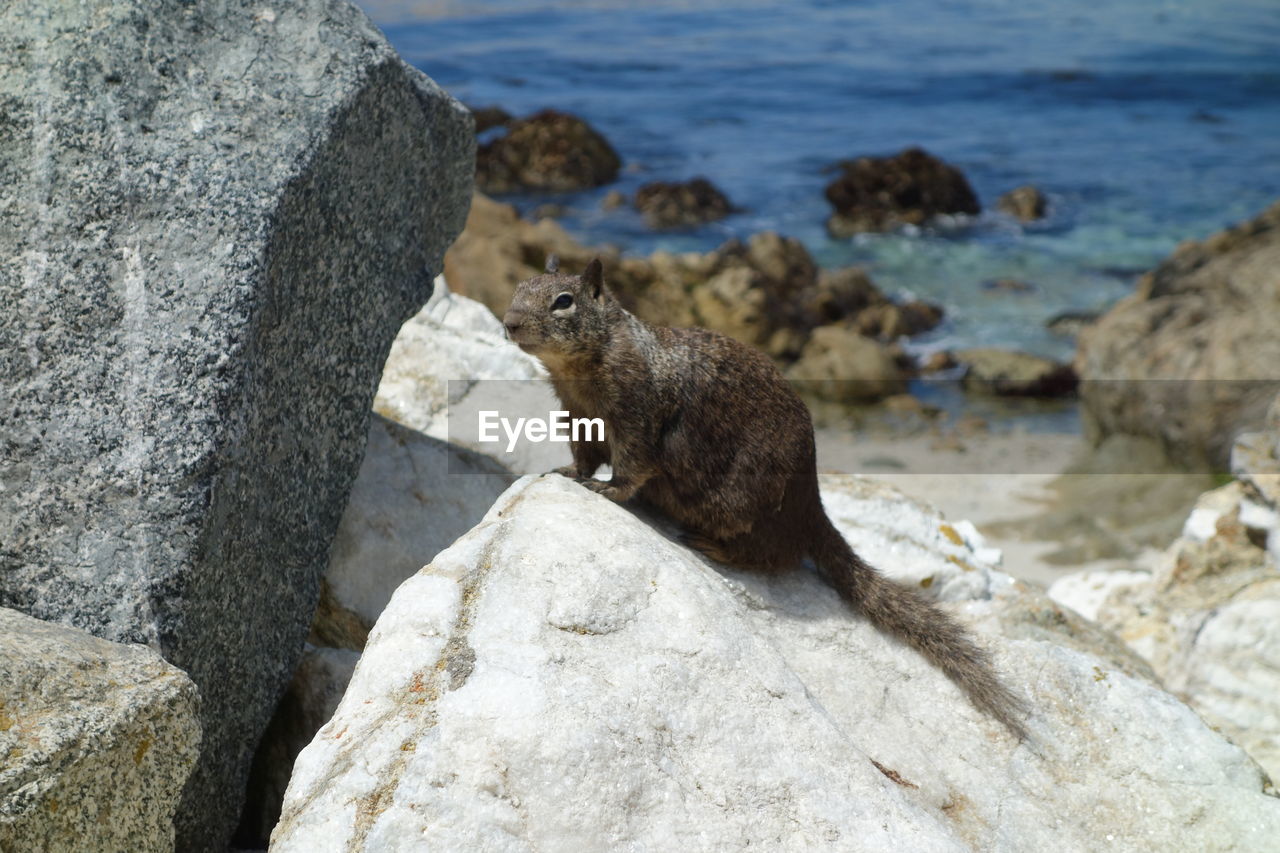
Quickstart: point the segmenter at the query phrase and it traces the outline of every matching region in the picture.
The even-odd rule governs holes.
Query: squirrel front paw
[[[609,482],[593,479],[584,479],[579,481],[586,488],[615,502],[619,502],[625,499],[618,487]]]
[[[562,466],[552,470],[550,473],[557,474],[574,480],[581,479],[581,477],[576,466],[577,465],[570,465]]]

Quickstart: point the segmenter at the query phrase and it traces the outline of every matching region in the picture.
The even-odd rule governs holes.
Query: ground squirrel
[[[604,284],[601,262],[593,259],[580,276],[560,274],[552,257],[547,273],[520,283],[503,321],[511,340],[545,364],[558,397],[572,418],[601,418],[606,426],[604,442],[571,442],[573,464],[556,471],[617,502],[637,497],[683,526],[687,543],[717,561],[743,568],[776,571],[796,569],[809,556],[825,580],[880,629],[908,643],[949,676],[975,703],[1024,740],[1023,703],[997,678],[988,656],[956,621],[913,590],[886,579],[853,551],[823,511],[816,474],[814,434],[809,410],[767,357],[757,350],[707,329],[652,327],[624,309]],[[591,479],[601,464],[612,466],[611,481]]]

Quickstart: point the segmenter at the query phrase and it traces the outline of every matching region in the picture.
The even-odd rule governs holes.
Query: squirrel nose
[[[508,333],[513,333],[521,327],[525,318],[522,313],[512,311],[508,311],[503,318],[503,323]]]

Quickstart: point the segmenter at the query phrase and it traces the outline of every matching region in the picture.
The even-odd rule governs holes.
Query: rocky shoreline
[[[308,2],[282,10],[94,3],[38,16],[25,7],[3,13],[0,94],[7,107],[0,190],[0,355],[7,379],[0,448],[0,850],[397,850],[413,838],[443,849],[767,848],[876,850],[1267,849],[1280,834],[1279,770],[1280,622],[1280,396],[1274,364],[1280,208],[1179,251],[1141,279],[1137,292],[1082,330],[1074,365],[980,348],[916,359],[902,343],[946,320],[946,306],[890,299],[861,268],[822,270],[800,240],[765,231],[703,253],[636,256],[579,243],[551,218],[532,221],[478,191],[538,191],[607,183],[624,164],[589,124],[561,112],[472,114],[400,58],[352,4]],[[544,389],[540,365],[506,341],[495,314],[553,252],[569,272],[599,255],[621,300],[653,323],[708,326],[764,350],[820,408],[860,403],[940,428],[908,384],[924,374],[946,375],[987,399],[1080,395],[1102,471],[1143,460],[1139,440],[1162,460],[1230,468],[1230,482],[1206,485],[1181,527],[1124,512],[1161,486],[1135,488],[1104,504],[1088,492],[1066,509],[1104,532],[1125,572],[1071,576],[1045,592],[1022,579],[1021,552],[877,480],[824,473],[823,500],[841,532],[872,564],[929,595],[977,634],[1030,708],[1031,741],[1019,743],[973,709],[944,677],[856,617],[812,574],[760,577],[695,556],[661,518],[607,501],[548,471],[549,458],[526,447],[500,456],[458,431],[449,414]],[[977,210],[962,174],[918,148],[891,157],[851,159],[832,182],[834,230],[899,227]],[[632,201],[664,229],[736,214],[716,187],[675,176]],[[1046,215],[1044,194],[1023,186],[996,203],[1012,219]],[[959,423],[914,437],[952,459],[966,452]],[[970,502],[1008,482],[979,471],[966,487]],[[983,435],[983,453],[1008,459],[1015,441]]]

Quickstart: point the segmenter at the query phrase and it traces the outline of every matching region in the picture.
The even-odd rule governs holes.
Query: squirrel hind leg
[[[780,553],[776,547],[770,547],[769,543],[760,541],[760,537],[748,535],[726,539],[716,538],[697,532],[686,531],[679,536],[682,543],[716,562],[740,569],[761,572],[773,572],[799,560],[789,561],[790,553]]]
[[[713,561],[725,564],[734,564],[733,554],[726,548],[724,543],[695,532],[685,531],[680,534],[679,538],[682,544],[702,554]]]

